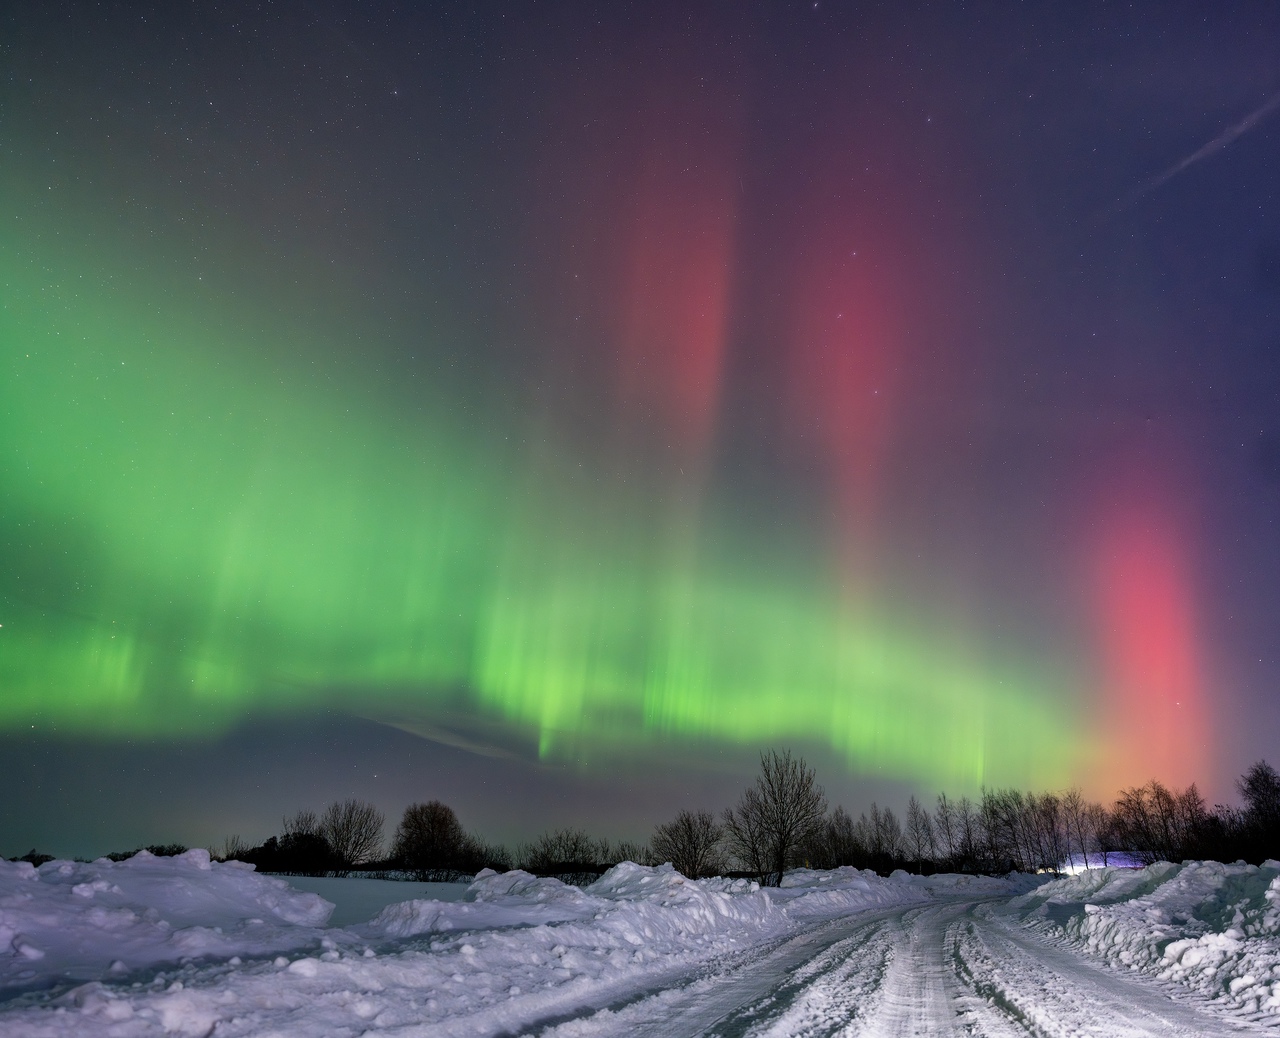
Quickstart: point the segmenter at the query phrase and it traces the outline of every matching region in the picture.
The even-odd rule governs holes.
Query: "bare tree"
[[[1180,861],[1194,853],[1200,845],[1207,818],[1204,801],[1194,783],[1181,793],[1167,788],[1155,779],[1143,787],[1135,787],[1122,791],[1112,813],[1115,837],[1146,865],[1159,860]]]
[[[938,853],[947,868],[954,867],[957,851],[957,830],[955,805],[947,797],[945,793],[940,793],[937,798],[937,802],[933,820],[933,830]]]
[[[1114,848],[1114,826],[1113,817],[1104,806],[1098,803],[1089,803],[1086,809],[1088,820],[1088,832],[1101,860],[1102,867],[1106,868],[1109,863],[1109,854]]]
[[[274,870],[293,875],[326,876],[339,868],[340,864],[324,831],[321,819],[311,809],[301,809],[293,815],[282,820],[282,833],[275,847]]]
[[[753,787],[745,790],[737,806],[725,810],[723,817],[723,830],[726,841],[738,863],[746,871],[753,874],[763,882],[768,874],[771,858],[770,836],[767,825],[767,811],[758,790]]]
[[[1260,832],[1280,833],[1280,773],[1266,761],[1260,760],[1253,764],[1237,782],[1237,788],[1245,802],[1245,815],[1246,823]]]
[[[695,879],[718,874],[723,868],[721,853],[724,831],[709,811],[681,810],[673,821],[656,826],[651,842],[653,853],[659,861],[669,862],[684,876]]]
[[[861,863],[866,857],[867,851],[860,839],[858,831],[852,818],[842,806],[837,806],[826,821],[824,838],[827,862],[827,867],[853,866]]]
[[[863,819],[868,836],[867,844],[872,857],[877,867],[884,868],[901,858],[903,850],[903,838],[900,823],[890,808],[881,809],[873,801],[869,819],[864,814]]]
[[[923,872],[923,862],[934,855],[934,836],[930,816],[913,794],[909,799],[906,818],[906,837],[908,854],[916,864],[918,872]]]
[[[244,842],[238,834],[233,834],[225,837],[221,858],[224,861],[241,859],[245,853],[252,849],[248,844]]]
[[[531,843],[517,847],[516,854],[521,868],[542,876],[555,876],[565,882],[580,885],[591,882],[599,876],[610,855],[608,841],[593,838],[585,830],[577,828],[564,828],[544,833]]]
[[[472,835],[469,840],[468,855],[465,871],[479,871],[486,868],[499,872],[509,871],[514,865],[510,851],[503,845],[490,842]]]
[[[961,869],[972,870],[976,868],[980,849],[983,843],[983,836],[981,830],[981,818],[968,796],[962,796],[955,806],[955,822]]]
[[[1090,866],[1089,855],[1091,843],[1088,832],[1090,816],[1087,803],[1079,787],[1072,787],[1062,797],[1062,806],[1066,835],[1068,860],[1073,859],[1072,843],[1079,850],[1081,867],[1087,870]]]
[[[764,752],[761,756],[761,770],[754,785],[744,792],[737,807],[725,813],[725,827],[729,841],[748,868],[756,872],[766,884],[778,886],[788,865],[793,864],[797,850],[812,839],[824,822],[827,806],[824,792],[816,782],[814,772],[801,757],[793,758],[789,750]]]
[[[309,809],[301,809],[292,816],[284,818],[282,822],[282,838],[313,836],[323,835],[320,819],[314,811]]]
[[[626,840],[619,840],[611,846],[605,860],[610,863],[617,864],[626,861],[641,865],[649,866],[662,863],[655,859],[654,853],[648,845]]]
[[[355,798],[349,798],[345,801],[330,804],[319,822],[320,832],[329,844],[334,856],[336,876],[347,876],[354,867],[376,858],[381,851],[384,815],[373,805]]]
[[[1041,863],[1056,874],[1060,873],[1061,865],[1070,857],[1070,834],[1068,829],[1066,816],[1063,811],[1061,798],[1054,793],[1046,793],[1039,798],[1037,819],[1040,838],[1041,856]]]
[[[852,818],[842,806],[837,806],[832,813],[829,823],[830,843],[835,866],[851,866],[865,857],[865,847],[858,841],[855,826]]]
[[[407,807],[394,835],[392,856],[400,866],[413,872],[419,881],[446,880],[454,878],[464,867],[464,861],[471,842],[453,810],[442,802],[434,800],[427,803],[416,803]]]

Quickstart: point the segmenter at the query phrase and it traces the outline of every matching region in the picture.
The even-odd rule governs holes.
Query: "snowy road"
[[[528,1024],[509,1033],[564,1038],[660,1035],[669,1038],[716,1038],[806,1036],[1055,1036],[1191,1036],[1280,1033],[1276,1027],[1224,1014],[1221,1009],[1138,974],[1121,973],[1085,959],[1069,949],[1038,938],[1019,924],[1002,921],[998,908],[1003,899],[981,899],[874,912],[821,924],[790,938],[682,978],[660,990],[633,993],[610,1006]],[[427,1030],[407,1029],[402,1034],[425,1035]]]
[[[1094,871],[1074,878],[877,875],[852,869],[788,872],[783,887],[764,890],[742,879],[688,880],[670,868],[621,863],[585,889],[521,872],[480,874],[458,900],[413,899],[389,904],[365,923],[325,927],[333,905],[274,878],[191,851],[169,860],[140,855],[125,862],[0,863],[0,1038],[369,1038],[638,1038],[951,1035],[1130,1038],[1262,1034],[1280,1038],[1280,861],[1260,867],[1206,862]]]

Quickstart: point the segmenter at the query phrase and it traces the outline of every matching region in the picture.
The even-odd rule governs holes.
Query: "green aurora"
[[[511,420],[486,422],[451,400],[445,383],[399,397],[352,360],[351,330],[290,318],[129,254],[127,237],[84,233],[79,244],[14,219],[2,244],[0,522],[8,561],[0,573],[0,727],[38,727],[97,738],[209,738],[252,716],[335,706],[380,720],[477,724],[583,766],[661,741],[820,744],[843,754],[852,769],[970,789],[985,781],[1061,785],[1078,766],[1084,736],[1061,695],[1028,660],[990,660],[922,613],[849,598],[826,573],[820,539],[799,534],[785,554],[734,521],[730,507],[687,485],[655,496],[642,478],[626,479]],[[444,327],[422,348],[439,350],[455,332]]]

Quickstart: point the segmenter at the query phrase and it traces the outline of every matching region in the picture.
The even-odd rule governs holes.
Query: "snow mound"
[[[372,938],[381,937],[403,938],[425,933],[535,925],[589,918],[595,912],[594,901],[579,888],[552,878],[540,878],[517,869],[500,875],[485,869],[468,888],[460,902],[444,902],[433,899],[415,899],[387,906],[369,923],[353,929]]]
[[[1269,861],[1260,866],[1211,862],[1159,863],[1137,871],[1111,868],[1090,871],[1046,884],[1012,902],[1013,909],[1040,928],[1117,967],[1138,970],[1181,985],[1246,1012],[1280,1018],[1280,862]]]
[[[0,990],[43,986],[56,979],[87,979],[158,963],[243,954],[265,954],[309,940],[316,941],[334,906],[316,895],[295,891],[284,880],[258,875],[249,864],[212,862],[206,850],[192,850],[173,858],[157,858],[144,850],[122,863],[103,859],[90,863],[52,861],[35,868],[29,863],[0,861]]]
[[[406,937],[425,933],[590,921],[595,928],[631,943],[652,938],[656,933],[677,934],[709,933],[732,927],[754,929],[783,919],[770,897],[755,884],[689,880],[669,865],[649,867],[623,861],[584,889],[517,870],[503,874],[481,873],[459,902],[416,900],[388,906],[367,926],[354,929],[368,937]]]

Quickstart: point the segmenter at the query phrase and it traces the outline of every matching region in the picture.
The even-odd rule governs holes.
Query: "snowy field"
[[[483,874],[470,886],[303,880],[309,891],[195,850],[173,860],[141,855],[122,863],[0,863],[0,1036],[422,1036],[833,1035],[1139,1035],[1280,1034],[1280,862],[1258,867],[1200,863],[1089,871],[1068,879],[878,876],[854,870],[789,873],[782,889],[765,891],[746,881],[688,881],[668,867],[618,866],[584,890],[521,873]]]

